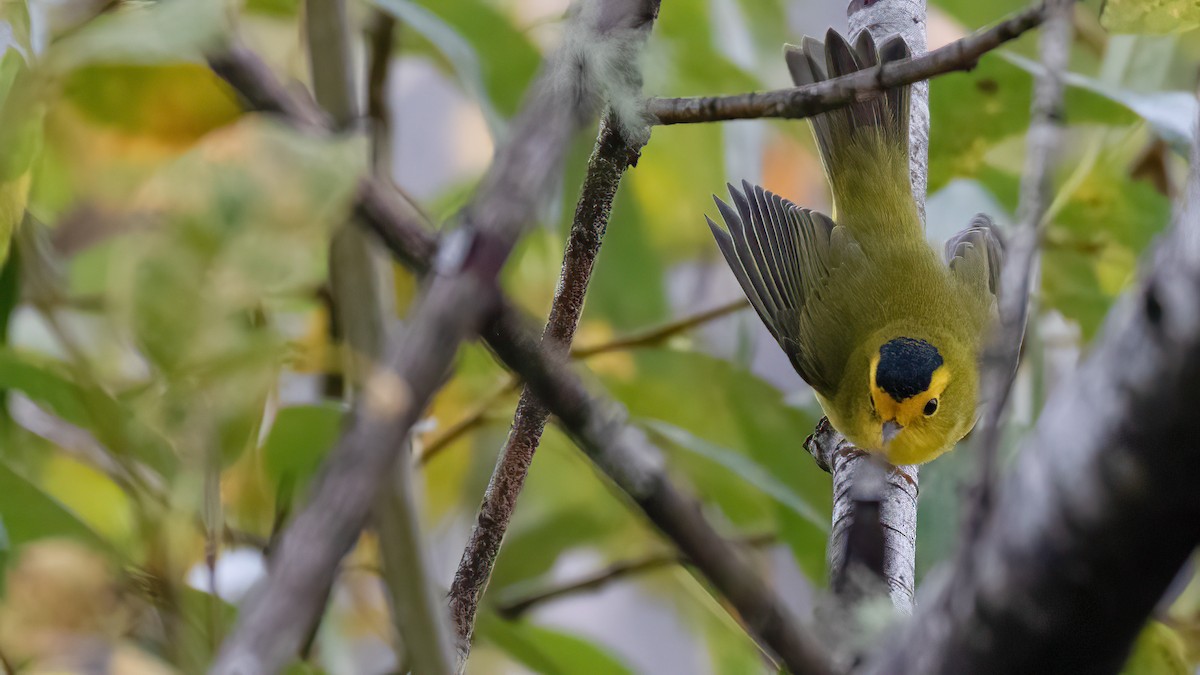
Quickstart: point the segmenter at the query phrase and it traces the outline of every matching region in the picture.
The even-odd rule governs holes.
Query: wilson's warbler
[[[944,258],[927,242],[910,187],[908,139],[909,98],[907,85],[810,119],[833,192],[834,218],[798,206],[745,181],[742,192],[729,185],[734,207],[715,199],[729,232],[707,219],[721,250],[754,308],[788,356],[801,377],[812,386],[830,422],[860,449],[883,453],[893,465],[926,463],[955,445],[975,424],[978,387],[978,359],[983,332],[994,315],[1002,246],[996,227],[982,214],[946,244]],[[897,35],[878,48],[865,30],[853,49],[839,33],[830,30],[824,46],[812,37],[786,49],[787,63],[797,87],[911,56],[907,46]]]

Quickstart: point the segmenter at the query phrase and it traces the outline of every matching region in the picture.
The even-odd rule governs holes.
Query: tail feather
[[[825,168],[834,189],[835,202],[842,206],[846,192],[854,187],[846,182],[851,171],[843,165],[853,157],[870,156],[887,180],[895,179],[899,184],[907,185],[909,90],[908,85],[889,89],[840,109],[816,115],[810,119]],[[853,47],[837,31],[829,30],[824,44],[806,35],[799,46],[785,46],[785,57],[794,83],[798,86],[819,82],[891,62],[909,58],[910,52],[901,36],[890,37],[879,47],[867,31],[860,33]]]

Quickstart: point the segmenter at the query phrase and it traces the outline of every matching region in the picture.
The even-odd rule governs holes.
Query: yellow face
[[[876,375],[880,357],[877,353],[870,362],[870,395],[873,415],[878,425],[877,430],[878,448],[883,451],[893,464],[907,464],[925,462],[942,452],[947,444],[959,440],[946,438],[947,425],[938,423],[944,407],[940,399],[951,382],[952,375],[948,365],[941,365],[935,369],[929,379],[929,385],[925,390],[899,401],[877,384]]]

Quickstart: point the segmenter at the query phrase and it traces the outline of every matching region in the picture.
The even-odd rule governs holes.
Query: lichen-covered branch
[[[513,424],[489,482],[471,534],[450,588],[449,605],[457,636],[457,646],[460,664],[468,657],[478,603],[486,588],[505,533],[550,413],[535,397],[527,385],[523,390],[513,418]],[[602,120],[597,142],[588,164],[586,176],[566,245],[558,284],[542,339],[543,349],[552,352],[565,352],[569,350],[581,315],[593,268],[600,249],[618,187],[627,167],[636,163],[642,144],[625,139],[621,123],[611,114]]]

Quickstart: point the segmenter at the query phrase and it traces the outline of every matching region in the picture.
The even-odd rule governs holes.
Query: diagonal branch
[[[940,75],[973,68],[980,57],[1040,24],[1045,16],[1045,4],[1039,4],[1012,15],[993,26],[979,31],[931,52],[902,62],[891,63],[802,87],[727,96],[680,98],[654,98],[647,103],[649,111],[662,125],[721,121],[767,117],[786,118],[802,118],[841,107],[887,88],[924,81]],[[873,13],[875,3],[863,2],[861,12]],[[915,27],[924,28],[923,18]]]
[[[1195,386],[1200,374],[1200,135],[1192,151],[1189,203],[1177,208],[1175,223],[1143,267],[1138,283],[1110,311],[1105,328],[1072,378],[1055,389],[1011,472],[998,486],[995,505],[976,543],[960,557],[903,630],[879,650],[866,672],[896,674],[1059,672],[1117,672],[1149,614],[1200,541],[1200,496],[1194,481],[1200,470],[1200,427],[1195,422]]]
[[[607,342],[573,348],[571,352],[572,359],[584,359],[616,351],[659,345],[670,338],[699,326],[749,307],[749,301],[743,298],[660,325],[636,331],[626,335],[619,336]]]
[[[468,655],[478,604],[486,588],[507,527],[550,414],[535,398],[527,385],[523,390],[513,420],[513,424],[488,485],[472,532],[463,553],[450,589],[449,605],[457,634],[460,664]],[[588,164],[587,172],[566,246],[559,281],[542,338],[543,348],[552,354],[568,351],[579,321],[595,261],[598,256],[617,190],[626,168],[636,163],[642,143],[627,141],[615,114],[610,112],[602,122],[596,145]]]
[[[421,297],[403,341],[393,348],[384,367],[374,370],[367,379],[348,428],[326,462],[309,503],[282,535],[264,584],[242,610],[238,625],[222,649],[213,670],[217,674],[276,672],[298,651],[306,625],[321,611],[341,558],[353,545],[416,420],[440,384],[461,342],[475,334],[494,305],[497,275],[528,222],[532,220],[562,162],[566,146],[574,132],[594,113],[601,85],[598,76],[630,67],[620,61],[634,53],[658,7],[650,0],[630,0],[620,3],[585,2],[575,13],[568,29],[573,34],[545,67],[514,124],[510,142],[501,149],[439,259],[437,273]]]
[[[531,592],[517,593],[518,589],[504,589],[496,608],[497,613],[509,620],[518,618],[535,607],[577,593],[597,590],[609,584],[630,576],[677,565],[687,565],[691,562],[674,550],[644,555],[633,559],[618,561],[588,574],[560,582]],[[777,536],[771,532],[743,537],[738,542],[750,548],[766,547],[777,542]]]
[[[665,474],[660,452],[628,423],[623,409],[614,401],[590,394],[577,374],[540,351],[537,334],[513,304],[500,299],[481,333],[501,361],[520,374],[594,463],[640,506],[648,519],[678,546],[738,613],[745,625],[795,674],[831,672],[825,649],[803,630],[770,589],[765,586],[738,548],[721,538],[703,516],[695,500],[676,489]],[[363,223],[372,228],[401,262],[423,275],[430,270],[437,245],[417,207],[372,180],[365,181],[355,208]],[[237,48],[209,57],[210,66],[237,89],[251,105],[269,111],[300,110],[299,124],[312,128],[313,113],[286,92],[252,53]],[[333,519],[331,528],[340,527],[345,518]],[[297,594],[307,589],[296,587]]]

